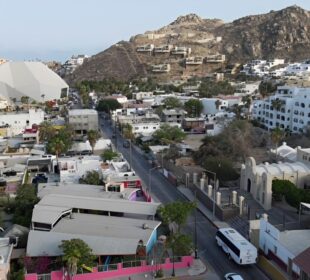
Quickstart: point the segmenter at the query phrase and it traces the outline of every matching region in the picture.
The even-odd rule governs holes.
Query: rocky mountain
[[[194,14],[179,17],[170,24],[155,31],[149,31],[132,37],[128,42],[122,41],[112,46],[106,50],[91,57],[71,75],[65,78],[71,84],[83,80],[100,80],[104,78],[116,78],[124,80],[140,77],[152,77],[160,81],[171,79],[185,79],[191,76],[205,76],[214,72],[222,71],[228,63],[242,63],[255,58],[284,58],[290,61],[299,61],[310,57],[310,12],[297,6],[292,6],[279,11],[271,11],[266,14],[249,16],[238,19],[230,23],[225,23],[219,19],[204,19]],[[138,47],[148,45],[157,47],[168,44],[169,51],[165,52],[156,52],[143,48],[137,51]],[[209,56],[217,54],[225,55],[225,62],[207,60]],[[203,62],[187,64],[185,58],[196,58]],[[181,47],[186,47],[187,51],[183,54],[178,53]],[[169,69],[161,68],[161,64],[169,64]],[[178,47],[172,55],[173,47]],[[155,70],[153,65],[159,65]]]

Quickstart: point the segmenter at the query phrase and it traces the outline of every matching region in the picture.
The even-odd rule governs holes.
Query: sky
[[[310,0],[273,0],[218,0],[214,1],[204,0],[71,0],[0,0],[0,57],[15,60],[54,60],[63,61],[74,54],[84,54],[93,55],[122,40],[128,40],[133,35],[139,34],[149,30],[155,30],[170,23],[179,16],[194,13],[203,18],[219,18],[227,22],[244,16],[265,13],[271,10],[278,10],[294,4],[310,11]]]

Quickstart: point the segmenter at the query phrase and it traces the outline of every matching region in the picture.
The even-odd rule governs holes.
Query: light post
[[[133,140],[129,139],[130,145],[130,171],[132,171],[132,141]]]
[[[175,268],[174,253],[174,242],[175,242],[173,239],[172,248],[172,263],[173,267],[172,268],[172,272],[171,276],[174,277],[175,277]]]
[[[213,174],[214,178],[214,182],[213,195],[213,217],[215,217],[215,204],[216,194],[215,194],[217,182],[215,181],[217,181],[217,177],[215,172],[208,170],[204,170],[207,172]]]
[[[198,259],[198,253],[197,236],[197,193],[195,189],[195,200],[196,206],[195,204],[194,220],[194,234],[195,236],[194,235],[195,251],[195,259]]]

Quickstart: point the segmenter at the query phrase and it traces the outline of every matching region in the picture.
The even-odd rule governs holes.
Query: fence
[[[147,264],[146,261],[134,261],[116,264],[116,270],[114,265],[109,265],[106,271],[104,272],[105,266],[101,266],[94,268],[92,273],[88,273],[80,274],[75,275],[70,278],[66,277],[62,271],[56,271],[51,273],[49,278],[38,278],[43,275],[32,274],[28,274],[25,276],[25,280],[99,280],[108,278],[117,277],[128,276],[136,274],[154,272],[159,269],[166,270],[172,270],[173,264],[172,258],[167,258],[164,263],[158,264]],[[174,265],[175,269],[180,269],[187,268],[191,266],[193,262],[193,256],[184,256],[182,257],[175,257],[174,260],[175,260]]]

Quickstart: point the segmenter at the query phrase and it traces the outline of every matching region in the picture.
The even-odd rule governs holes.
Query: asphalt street
[[[237,265],[233,261],[228,259],[226,255],[216,244],[215,239],[216,229],[210,221],[197,210],[197,234],[198,254],[201,259],[206,263],[208,268],[216,273],[221,277],[230,272],[239,273],[244,279],[248,280],[255,279],[260,280],[269,279],[256,265],[244,266]],[[182,194],[178,191],[176,187],[169,182],[158,170],[152,170],[151,175],[152,176],[151,193],[152,197],[163,204],[179,200],[184,201],[186,200]],[[149,180],[149,171],[152,167],[146,158],[133,145],[132,152],[132,167],[141,179],[146,187]],[[110,138],[115,144],[115,139],[112,139],[112,133],[114,132],[114,129],[108,121],[100,117],[101,128],[105,137]],[[119,152],[123,154],[127,161],[130,162],[130,148],[123,148],[123,139],[119,133],[117,133],[117,148]],[[186,227],[185,228],[186,233],[194,235],[194,214],[189,219]]]

